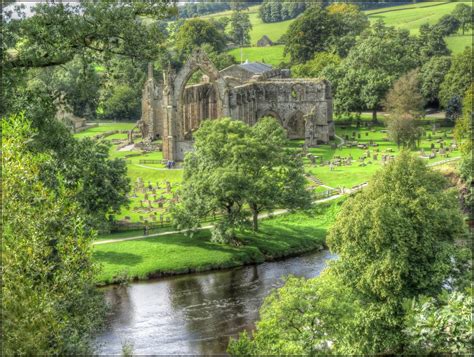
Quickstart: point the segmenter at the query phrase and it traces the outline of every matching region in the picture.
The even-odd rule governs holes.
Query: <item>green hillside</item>
[[[408,30],[413,34],[417,34],[421,25],[425,23],[434,24],[443,16],[452,12],[457,4],[456,2],[425,2],[416,4],[399,6],[374,10],[366,11],[370,21],[374,22],[380,19],[388,25]],[[453,53],[461,53],[466,46],[472,46],[472,33],[467,33],[464,35],[461,34],[450,36],[446,39],[448,46]],[[465,3],[470,4],[470,2]]]
[[[259,18],[258,13],[259,5],[255,5],[257,6],[252,6],[246,11],[249,15],[249,17],[253,27],[251,31],[251,43],[253,47],[256,43],[263,35],[266,35],[274,42],[279,40],[282,35],[286,32],[290,24],[294,20],[289,20],[281,22],[275,23],[265,23]],[[205,16],[202,18],[211,18],[230,17],[233,11],[226,11],[219,13]]]
[[[366,11],[370,21],[374,22],[381,18],[387,25],[409,30],[413,34],[417,34],[420,26],[425,23],[434,24],[443,16],[452,12],[457,4],[454,2],[425,2],[406,6],[400,6],[374,10]]]
[[[455,2],[424,2],[420,3],[379,9],[366,11],[370,21],[374,22],[381,19],[388,25],[409,30],[413,34],[417,34],[420,26],[424,23],[435,24],[442,16],[452,12],[457,3]],[[293,20],[276,23],[263,23],[258,16],[258,6],[251,6],[248,11],[253,28],[251,32],[251,42],[253,46],[264,35],[269,36],[273,41],[277,41],[287,30]],[[252,47],[243,49],[243,60],[247,59],[250,61],[263,61],[277,66],[281,61],[289,61],[283,57],[283,46],[272,46],[274,47],[260,48]],[[446,38],[447,46],[455,53],[462,52],[465,46],[472,46],[472,32],[463,35],[456,35]],[[212,17],[216,18],[231,15],[231,11],[226,11],[221,13],[205,16],[208,18]],[[240,62],[240,48],[228,51]]]

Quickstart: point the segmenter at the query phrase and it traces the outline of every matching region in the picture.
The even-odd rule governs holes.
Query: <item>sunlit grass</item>
[[[108,283],[116,281],[121,276],[144,279],[151,275],[172,274],[228,268],[246,264],[263,262],[267,258],[277,258],[312,250],[323,245],[328,227],[332,224],[339,209],[340,201],[317,206],[307,211],[288,214],[261,221],[260,229],[257,234],[249,230],[238,233],[239,240],[243,243],[240,247],[224,245],[210,242],[210,230],[204,230],[191,237],[180,234],[176,234],[94,246],[94,260],[101,265],[102,269],[98,279],[98,283]]]

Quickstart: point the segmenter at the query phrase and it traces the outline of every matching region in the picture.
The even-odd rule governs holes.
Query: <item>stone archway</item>
[[[267,110],[258,116],[258,120],[257,121],[265,117],[271,117],[275,119],[284,127],[282,119],[280,115],[276,112],[272,110]]]
[[[185,87],[191,77],[196,71],[200,70],[209,77],[209,81],[214,87],[213,94],[215,100],[206,103],[207,105],[211,104],[212,108],[207,109],[212,115],[212,117],[219,117],[228,116],[228,104],[226,101],[226,83],[205,52],[201,49],[195,49],[191,55],[174,79],[173,104],[175,111],[175,116],[173,119],[177,140],[189,140],[189,135],[186,135],[185,129],[183,108]],[[196,129],[190,126],[189,130]]]
[[[289,116],[287,121],[286,122],[285,128],[287,129],[289,139],[304,139],[305,137],[305,122],[304,113],[300,111],[296,111]]]

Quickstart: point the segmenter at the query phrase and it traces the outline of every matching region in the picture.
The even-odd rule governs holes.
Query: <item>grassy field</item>
[[[312,166],[311,161],[305,157],[305,165],[306,171],[319,179],[325,185],[335,188],[343,187],[348,188],[370,180],[373,174],[382,167],[381,156],[385,154],[397,155],[398,149],[395,143],[388,141],[384,126],[379,126],[370,128],[363,126],[357,129],[354,123],[348,127],[336,126],[336,134],[344,139],[347,135],[351,141],[357,141],[362,144],[372,141],[378,146],[368,148],[372,155],[378,153],[378,160],[365,160],[363,167],[358,159],[368,151],[355,147],[334,148],[329,145],[321,145],[315,148],[309,148],[308,152],[318,157],[316,166]],[[183,172],[181,168],[168,170],[161,164],[140,163],[141,160],[156,160],[161,161],[163,157],[161,152],[144,153],[139,150],[125,151],[117,151],[117,145],[112,145],[110,153],[112,158],[123,158],[127,161],[128,175],[132,184],[136,189],[131,191],[129,207],[124,207],[120,213],[115,216],[115,220],[139,223],[144,221],[160,223],[162,215],[165,226],[170,217],[169,210],[172,198],[180,188]],[[425,127],[425,136],[421,142],[420,149],[430,152],[432,143],[439,149],[441,139],[446,147],[452,143],[452,130],[448,128],[439,129],[433,133],[428,123]],[[116,130],[131,123],[108,123],[75,135],[79,137],[91,136],[89,131],[96,135],[99,129]],[[335,166],[332,171],[327,162],[338,157],[350,157],[355,161],[349,166]],[[147,195],[135,185],[140,178],[146,186],[152,185],[154,192],[148,191]],[[290,141],[290,146],[294,148],[302,148],[303,140]],[[435,159],[428,160],[432,163],[443,159],[439,154]],[[371,117],[363,113],[362,118],[365,123]],[[454,150],[449,157],[459,156],[459,152]],[[172,189],[168,192],[166,187],[166,182],[170,183]],[[157,201],[162,198],[164,202],[161,208]],[[111,141],[115,135],[105,138]],[[148,200],[152,201],[152,207],[149,206]],[[321,165],[320,158],[326,163]],[[325,191],[320,189],[315,192]],[[352,133],[356,133],[353,139]]]
[[[369,144],[371,140],[378,146],[369,148],[372,159],[364,160],[364,166],[359,162],[359,158],[367,153],[367,150],[351,147],[332,148],[328,145],[322,145],[316,148],[310,148],[309,152],[326,160],[332,160],[337,157],[347,157],[352,156],[355,161],[349,166],[335,166],[332,171],[328,165],[312,167],[308,161],[306,161],[306,171],[310,173],[327,185],[336,188],[343,187],[348,188],[370,180],[374,173],[383,166],[381,159],[382,154],[397,156],[399,150],[394,142],[388,141],[385,128],[380,126],[371,128],[362,127],[358,129],[352,126],[347,128],[337,127],[336,131],[339,136],[343,138],[348,136],[350,141],[356,140],[361,144]],[[425,135],[418,149],[414,152],[419,153],[422,149],[426,152],[430,152],[432,143],[437,148],[441,147],[439,141],[443,141],[445,148],[453,143],[453,134],[451,129],[447,128],[438,129],[434,133],[429,126],[425,126]],[[438,154],[436,158],[428,160],[430,163],[445,159]],[[450,153],[450,157],[460,156],[460,152],[456,150]],[[376,152],[378,154],[377,161],[372,158]],[[352,133],[357,135],[353,138]]]
[[[468,34],[468,32],[464,35],[459,34],[447,37],[446,40],[448,47],[454,54],[463,52],[463,50],[467,47],[472,47],[472,36],[473,34],[471,30]]]
[[[327,230],[334,220],[342,201],[318,205],[307,211],[288,214],[263,220],[259,232],[243,231],[237,236],[243,244],[239,247],[228,246],[210,242],[210,233],[207,229],[191,237],[179,234],[129,241],[99,245],[94,246],[94,260],[101,265],[102,269],[98,279],[99,284],[118,282],[124,279],[145,279],[151,276],[185,273],[227,268],[254,263],[259,263],[269,259],[280,258],[317,249],[323,246]]]
[[[441,17],[452,12],[457,4],[457,2],[424,2],[416,4],[401,6],[365,11],[372,23],[380,19],[384,21],[385,24],[408,30],[413,34],[418,34],[420,26],[425,23],[434,24],[438,22]],[[464,35],[458,34],[447,37],[446,41],[449,49],[454,53],[462,52],[466,46],[472,46],[472,31]],[[464,3],[471,5],[470,1]]]
[[[457,4],[456,2],[423,2],[411,5],[404,5],[367,11],[365,12],[369,17],[370,22],[372,23],[382,18],[385,24],[399,28],[408,30],[413,34],[417,34],[421,25],[425,23],[433,24],[437,23],[442,16],[449,14],[453,11]]]
[[[92,137],[99,134],[109,131],[118,130],[131,130],[136,124],[136,122],[100,122],[97,126],[86,130],[81,132],[74,135],[77,138]],[[126,139],[127,134],[113,134],[118,136],[117,138],[125,136]],[[113,138],[112,135],[109,139]]]
[[[260,19],[258,15],[258,11],[259,5],[249,7],[248,10],[243,10],[248,14],[252,25],[252,29],[250,33],[251,38],[250,42],[252,46],[255,46],[257,42],[263,35],[267,35],[271,40],[275,42],[279,40],[282,35],[286,32],[289,26],[293,20],[289,20],[281,22],[275,23],[265,23]],[[226,11],[218,13],[204,16],[202,18],[212,18],[229,17],[232,15],[232,11]]]
[[[368,16],[371,23],[381,19],[388,25],[408,30],[414,35],[418,34],[420,26],[425,23],[434,24],[444,15],[451,13],[457,4],[456,2],[422,2],[415,4],[398,6],[365,11]],[[261,48],[253,47],[260,38],[264,35],[269,36],[273,41],[277,41],[287,30],[293,20],[289,20],[277,23],[263,23],[258,16],[258,6],[249,7],[249,15],[253,28],[251,31],[251,43],[252,47],[247,47],[243,49],[243,60],[266,62],[273,65],[277,65],[283,61],[287,62],[288,58],[283,58],[283,46],[276,46]],[[458,34],[447,37],[446,41],[449,48],[453,53],[458,53],[463,51],[466,46],[472,46],[472,31],[464,35]],[[235,49],[228,52],[240,62],[240,49]],[[231,11],[206,16],[207,18],[214,17],[231,16]]]

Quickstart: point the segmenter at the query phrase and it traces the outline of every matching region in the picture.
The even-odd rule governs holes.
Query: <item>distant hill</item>
[[[458,2],[421,2],[421,3],[388,7],[365,11],[371,22],[381,19],[388,25],[409,30],[413,34],[417,34],[420,26],[424,23],[435,24],[442,16],[451,13]],[[276,23],[264,23],[258,16],[258,5],[251,7],[247,10],[253,27],[251,34],[251,40],[252,46],[255,46],[257,41],[265,34],[274,42],[278,41],[295,19]],[[256,61],[264,61],[273,65],[277,65],[281,62],[288,59],[283,57],[283,46],[279,45],[275,46],[262,48],[250,47],[243,49],[243,60]],[[472,31],[463,35],[456,35],[448,37],[446,41],[450,49],[455,53],[461,52],[465,46],[472,46]],[[224,12],[203,16],[203,18],[216,18],[226,16],[230,17],[231,11]],[[229,51],[239,62],[240,58],[240,49],[234,49]],[[471,1],[466,3],[471,5]]]

